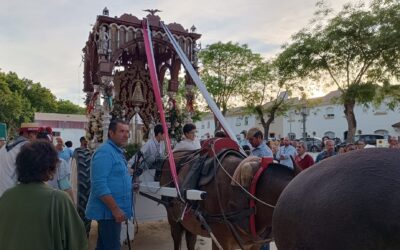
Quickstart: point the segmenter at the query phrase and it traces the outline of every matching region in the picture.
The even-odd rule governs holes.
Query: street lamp
[[[301,109],[302,120],[303,126],[303,138],[304,140],[307,136],[306,129],[306,119],[309,114],[309,109],[305,106],[304,105]]]

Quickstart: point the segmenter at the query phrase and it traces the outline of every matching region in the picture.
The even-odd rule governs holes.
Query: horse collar
[[[261,175],[268,167],[272,162],[273,164],[273,158],[271,157],[262,157],[261,160],[260,167],[255,174],[252,180],[250,188],[250,192],[252,196],[255,196],[257,183]],[[250,221],[249,225],[250,227],[250,231],[253,237],[258,237],[256,230],[255,217],[256,212],[255,207],[255,199],[250,199],[250,209],[254,209],[255,212],[250,215]]]

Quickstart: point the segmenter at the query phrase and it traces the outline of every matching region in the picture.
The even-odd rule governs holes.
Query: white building
[[[332,138],[337,137],[344,140],[346,136],[348,127],[344,112],[344,106],[341,104],[333,104],[332,100],[340,95],[338,91],[334,91],[323,97],[314,99],[315,106],[307,109],[306,124],[306,132],[308,136],[313,136],[322,137],[326,135]],[[396,107],[394,110],[390,110],[384,102],[379,107],[375,107],[371,104],[369,108],[362,105],[356,105],[354,109],[355,116],[357,123],[357,127],[356,134],[375,134],[399,136],[400,132],[399,128],[392,126],[400,121],[400,107]],[[303,127],[303,117],[300,111],[296,110],[289,110],[286,117],[283,120],[283,124],[285,134],[293,133],[298,138],[302,137]]]
[[[307,135],[310,136],[322,137],[326,135],[344,140],[347,129],[347,122],[345,118],[343,105],[333,103],[333,99],[338,97],[339,91],[333,91],[325,96],[311,99],[312,107],[307,108],[305,126]],[[361,105],[356,105],[354,110],[357,123],[357,134],[376,134],[400,136],[400,107],[396,107],[392,112],[384,102],[380,107],[373,107],[372,105],[368,108]],[[301,138],[303,134],[303,116],[301,111],[293,108],[283,117],[276,117],[269,130],[269,137],[282,138],[280,137],[289,136],[293,138]],[[243,108],[236,108],[227,112],[226,117],[227,121],[233,130],[238,136],[241,131],[254,127],[262,128],[260,121],[254,114],[246,114]],[[212,114],[206,114],[196,125],[199,137],[205,138],[209,135],[213,135],[215,126]]]
[[[72,141],[73,145],[72,149],[73,148],[79,147],[80,143],[79,138],[86,135],[85,128],[87,121],[87,117],[84,115],[67,114],[47,113],[35,113],[34,122],[38,123],[40,126],[45,127],[50,126],[53,130],[53,135],[58,136],[62,138],[64,142],[68,141]]]

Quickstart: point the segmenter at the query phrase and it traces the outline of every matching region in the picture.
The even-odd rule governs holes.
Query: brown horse
[[[261,236],[256,239],[248,232],[248,222],[249,215],[239,215],[239,212],[244,211],[249,208],[249,204],[250,196],[239,187],[231,185],[231,179],[228,175],[233,176],[235,170],[243,158],[235,154],[231,154],[222,159],[221,165],[215,170],[216,174],[212,181],[199,188],[206,191],[208,195],[205,200],[197,202],[198,211],[201,211],[216,238],[221,245],[223,249],[229,250],[240,247],[234,235],[236,233],[242,246],[246,249],[259,249],[264,243],[259,239],[266,239],[271,240],[271,229],[273,208],[256,201],[255,217],[257,234]],[[196,216],[187,215],[184,220],[180,220],[185,204],[177,199],[173,199],[167,208],[168,218],[171,228],[171,232],[174,242],[174,249],[180,249],[181,237],[186,228],[186,236],[187,246],[189,250],[194,249],[196,239],[196,235],[210,237],[209,233],[202,226]],[[273,206],[275,205],[282,191],[295,175],[294,171],[282,165],[273,163],[263,173],[258,181],[255,196],[262,201]],[[174,153],[174,157],[177,163],[179,181],[181,184],[188,170],[194,161],[182,165],[186,158],[191,156],[190,152],[181,151]],[[163,166],[160,185],[166,186],[172,183],[168,162],[166,161]],[[231,215],[236,213],[238,218],[230,218],[231,226],[219,216],[219,219],[211,219],[213,215]],[[213,249],[218,249],[216,244],[213,243]],[[231,230],[232,227],[237,230]]]
[[[331,157],[324,160],[300,174],[287,186],[280,197],[273,216],[273,230],[275,242],[278,248],[284,250],[300,249],[317,250],[377,249],[400,249],[400,198],[398,194],[400,190],[400,149],[380,149],[376,148],[352,151],[341,155]]]

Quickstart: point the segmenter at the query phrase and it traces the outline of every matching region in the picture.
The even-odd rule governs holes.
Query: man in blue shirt
[[[72,156],[73,152],[69,148],[65,149],[64,147],[64,143],[62,138],[61,137],[57,137],[56,139],[56,143],[55,147],[58,152],[58,156],[62,159],[66,161],[69,165],[70,164],[70,160]]]
[[[97,250],[117,250],[121,249],[120,240],[121,223],[132,217],[132,182],[128,170],[127,165],[122,147],[126,146],[129,136],[129,128],[128,124],[121,120],[112,120],[109,126],[108,135],[109,139],[97,149],[93,156],[91,164],[91,191],[86,210],[86,217],[89,219],[97,220],[98,224],[98,231]]]
[[[272,150],[268,147],[263,139],[263,133],[259,129],[254,127],[249,130],[247,134],[247,139],[253,148],[251,152],[251,156],[252,155],[260,157],[273,157],[273,155]],[[265,243],[266,244],[259,249],[261,250],[269,250],[269,243]]]
[[[266,144],[263,139],[263,133],[257,128],[252,128],[248,131],[247,135],[247,139],[253,148],[251,152],[251,156],[252,155],[260,157],[273,157],[272,151],[271,150]]]

